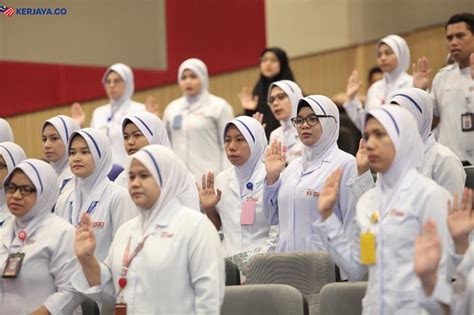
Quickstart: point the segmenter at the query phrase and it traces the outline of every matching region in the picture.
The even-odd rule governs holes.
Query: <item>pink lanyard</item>
[[[137,246],[130,256],[129,254],[130,248],[131,236],[130,236],[126,247],[124,253],[122,261],[122,268],[120,277],[118,281],[118,284],[120,288],[118,293],[117,294],[118,297],[121,297],[122,292],[124,288],[127,284],[127,279],[126,277],[128,272],[128,268],[132,261],[143,248],[145,242],[148,237],[147,235],[142,241],[137,244]]]

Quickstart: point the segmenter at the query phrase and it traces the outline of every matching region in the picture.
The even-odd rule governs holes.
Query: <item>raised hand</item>
[[[221,191],[217,189],[217,194],[214,185],[214,175],[212,172],[208,172],[206,179],[206,175],[202,175],[202,186],[198,187],[200,200],[200,204],[201,208],[205,210],[212,209],[217,205],[221,198]]]
[[[418,236],[415,243],[414,256],[414,267],[416,273],[422,282],[424,290],[428,296],[431,295],[436,283],[436,275],[441,256],[441,242],[438,236],[435,222],[430,219],[424,224],[422,234]]]
[[[264,114],[259,112],[257,112],[253,114],[252,117],[258,121],[263,127],[265,130],[266,125],[267,124],[263,123]]]
[[[241,92],[238,93],[238,96],[241,103],[242,108],[246,110],[254,110],[257,108],[258,102],[258,96],[253,96],[251,88],[247,86],[242,88]]]
[[[423,57],[418,59],[417,63],[413,63],[412,65],[413,79],[413,86],[424,90],[430,88],[431,84],[431,69],[429,66],[429,61],[424,55]]]
[[[473,195],[472,189],[464,188],[460,207],[458,207],[458,193],[454,191],[453,202],[448,201],[448,227],[453,240],[455,244],[456,254],[464,254],[469,245],[469,235],[474,229],[474,211],[472,207]]]
[[[76,228],[75,245],[75,253],[79,260],[88,259],[94,257],[94,253],[96,246],[96,241],[93,229],[92,223],[88,214],[84,213],[83,212],[80,222]]]
[[[148,95],[145,100],[145,105],[146,111],[147,111],[156,115],[156,116],[160,116],[161,112],[160,111],[160,107],[156,99],[153,95]]]
[[[286,165],[286,156],[282,149],[281,141],[274,140],[271,145],[267,149],[265,156],[265,165],[268,185],[272,185],[277,181],[280,174],[284,169]]]
[[[356,154],[356,162],[358,173],[359,177],[360,176],[369,170],[369,166],[368,155],[365,140],[362,138],[359,143],[359,148]]]
[[[353,70],[353,71],[349,77],[348,80],[346,88],[346,93],[347,101],[351,101],[355,98],[361,87],[361,80],[359,79],[359,75],[357,70]]]
[[[333,209],[337,200],[337,197],[340,185],[340,180],[342,176],[342,171],[339,167],[331,173],[331,174],[326,180],[323,190],[320,192],[318,200],[318,206],[320,214],[323,220],[326,220],[333,213]]]
[[[86,115],[80,104],[81,103],[76,102],[72,104],[71,109],[71,117],[79,124],[81,128],[84,127],[86,116]]]

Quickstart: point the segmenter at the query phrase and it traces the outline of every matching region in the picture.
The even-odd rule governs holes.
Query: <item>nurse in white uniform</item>
[[[145,146],[152,144],[162,145],[166,147],[170,147],[170,144],[165,126],[159,117],[154,114],[147,112],[140,112],[133,115],[126,116],[122,124],[123,137],[125,149],[128,155],[130,155],[136,152]],[[177,197],[181,204],[185,206],[196,210],[201,211],[199,203],[199,194],[193,177],[190,172],[189,175],[186,179],[186,184],[182,185],[182,191],[178,192]],[[114,182],[121,186],[128,189],[128,175],[124,170],[117,178]]]
[[[225,100],[210,93],[207,67],[200,59],[192,58],[184,61],[180,66],[178,72],[178,82],[183,94],[181,98],[175,100],[168,105],[164,111],[163,120],[167,128],[173,150],[193,175],[197,183],[202,175],[209,171],[217,173],[225,169],[228,165],[224,152],[222,136],[225,124],[233,118],[233,109]]]
[[[90,220],[84,214],[77,229],[75,251],[82,265],[82,270],[75,274],[72,280],[74,287],[97,301],[115,304],[129,315],[142,314],[220,314],[220,307],[223,301],[225,280],[224,263],[217,231],[210,221],[202,214],[181,205],[175,197],[183,178],[188,176],[187,170],[170,149],[157,145],[149,145],[130,157],[126,169],[129,176],[129,192],[139,211],[139,216],[123,225],[116,235],[106,260],[101,264],[94,256],[95,240]]]
[[[47,120],[43,123],[42,132],[42,148],[45,158],[54,168],[58,177],[58,183],[60,190],[60,194],[64,191],[71,189],[73,175],[69,167],[68,160],[69,156],[67,146],[69,139],[72,134],[80,129],[79,125],[73,118],[63,115],[58,115]]]
[[[406,72],[409,68],[410,64],[410,50],[405,40],[401,37],[397,35],[389,35],[380,40],[377,45],[377,63],[383,72],[383,79],[376,82],[369,88],[365,105],[364,107],[356,96],[358,89],[354,89],[353,95],[348,95],[348,99],[343,106],[348,115],[357,127],[362,131],[364,127],[363,125],[366,112],[385,104],[389,104],[390,100],[397,91],[401,89],[413,86],[413,78]]]
[[[89,213],[97,241],[97,248],[96,255],[101,261],[105,259],[115,234],[121,225],[138,214],[135,206],[128,195],[127,190],[110,181],[107,177],[112,165],[110,144],[106,135],[101,131],[91,128],[84,128],[72,134],[69,143],[69,165],[74,176],[72,189],[64,193],[59,197],[54,212],[74,226],[78,225],[82,213]]]
[[[396,105],[387,105],[381,108],[369,111],[365,125],[366,145],[371,168],[379,173],[376,187],[365,193],[358,202],[356,216],[349,229],[344,231],[338,218],[333,211],[338,191],[341,174],[340,170],[336,170],[328,180],[319,198],[319,210],[321,218],[316,224],[329,253],[335,262],[348,276],[351,281],[361,280],[368,274],[368,286],[366,294],[362,302],[364,314],[422,314],[422,306],[431,307],[437,304],[431,299],[423,299],[421,284],[415,273],[413,260],[416,235],[421,232],[423,224],[431,219],[437,223],[443,242],[443,247],[447,248],[448,239],[447,222],[447,204],[451,194],[430,179],[420,174],[416,169],[423,160],[423,142],[417,131],[416,121],[408,111]],[[449,287],[441,284],[433,294],[449,304],[451,294]],[[447,279],[446,251],[444,251],[437,273],[440,279]]]
[[[141,111],[145,111],[145,105],[132,100],[134,89],[134,76],[131,68],[125,64],[117,63],[109,67],[106,71],[102,79],[102,83],[109,99],[110,103],[99,107],[94,110],[90,124],[90,127],[98,129],[106,133],[110,140],[112,151],[113,164],[123,167],[127,155],[123,147],[123,141],[121,127],[123,119],[126,115],[130,115]],[[72,108],[73,118],[77,120],[84,120],[85,115],[78,103],[74,103]]]
[[[218,230],[222,227],[224,238],[223,243],[225,256],[231,256],[246,251],[258,248],[268,248],[273,245],[270,234],[270,226],[262,209],[265,172],[265,166],[263,162],[264,152],[267,146],[267,140],[263,126],[256,119],[246,116],[240,116],[227,123],[223,137],[226,155],[233,166],[217,175],[214,186],[214,173],[208,173],[207,179],[203,176],[200,194],[201,205]]]
[[[451,193],[457,192],[458,196],[462,196],[466,175],[461,162],[457,156],[448,148],[437,142],[431,130],[433,115],[433,108],[431,95],[423,90],[416,88],[408,88],[399,91],[392,99],[391,102],[397,104],[406,109],[411,113],[417,122],[419,132],[424,143],[424,156],[420,171],[424,175],[432,179]]]
[[[356,175],[356,162],[353,156],[340,150],[337,145],[337,140],[339,133],[339,113],[335,104],[327,96],[317,95],[312,95],[299,100],[297,116],[293,121],[301,141],[305,146],[303,157],[296,159],[285,168],[285,158],[279,142],[273,142],[267,151],[265,160],[266,172],[266,180],[264,192],[264,210],[268,219],[271,224],[279,224],[279,241],[275,251],[326,250],[315,225],[320,213],[314,210],[317,206],[319,195],[326,179],[336,168],[343,168],[343,182]],[[355,201],[346,187],[342,187],[338,195],[336,207],[334,211],[339,222],[346,227],[354,215]]]
[[[1,118],[0,119],[0,142],[14,142],[14,137],[13,132],[9,124],[5,119]]]
[[[17,164],[26,159],[26,156],[22,148],[18,145],[14,143],[10,142],[2,142],[0,145],[0,227],[4,224],[5,220],[10,217],[10,212],[7,207],[5,191],[3,187],[3,183],[4,179],[8,176]]]
[[[276,140],[280,141],[286,156],[287,163],[289,163],[295,159],[303,155],[304,146],[298,137],[298,134],[295,127],[291,124],[291,118],[295,118],[299,99],[304,98],[300,87],[295,82],[288,80],[282,80],[273,83],[270,85],[268,93],[268,104],[275,118],[280,121],[281,126],[271,132],[269,142],[272,143]]]
[[[50,212],[58,196],[57,176],[53,168],[45,162],[34,159],[28,159],[18,164],[4,182],[4,186],[7,193],[7,204],[14,218],[7,221],[0,232],[0,263],[2,276],[0,288],[0,314],[72,314],[82,301],[82,297],[74,290],[70,283],[71,276],[80,269],[80,266],[74,254],[74,229],[67,223]]]

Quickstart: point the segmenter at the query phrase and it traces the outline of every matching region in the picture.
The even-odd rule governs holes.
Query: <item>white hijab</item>
[[[393,96],[391,102],[394,102],[409,111],[415,119],[417,123],[420,136],[426,145],[430,137],[434,142],[434,137],[431,131],[432,120],[433,116],[433,106],[432,99],[429,93],[418,88],[406,88],[401,90]]]
[[[125,116],[122,123],[122,133],[124,130],[126,125],[131,122],[139,129],[146,138],[149,144],[157,144],[162,145],[167,147],[171,147],[167,132],[164,124],[160,118],[154,114],[144,111],[133,114]]]
[[[409,69],[410,63],[410,51],[408,46],[405,40],[401,37],[397,35],[389,35],[380,40],[377,44],[377,50],[381,43],[387,44],[395,54],[397,58],[398,63],[396,68],[392,72],[388,73],[384,73],[384,78],[388,84],[394,83],[399,77]]]
[[[110,143],[106,134],[98,129],[90,128],[85,128],[73,133],[70,138],[68,146],[68,152],[71,147],[72,142],[76,136],[80,136],[86,141],[94,161],[95,167],[92,174],[85,178],[80,178],[74,175],[74,189],[72,193],[72,198],[68,201],[72,202],[72,212],[71,217],[77,219],[79,218],[81,211],[90,207],[93,202],[99,202],[106,187],[110,182],[107,175],[112,169],[112,156]]]
[[[227,123],[224,129],[224,139],[227,130],[231,124],[235,126],[244,137],[250,148],[250,156],[244,164],[240,166],[234,166],[235,171],[238,179],[241,193],[244,191],[248,182],[252,182],[253,175],[258,165],[263,162],[264,153],[268,143],[263,126],[254,118],[246,116],[239,116]]]
[[[107,77],[111,71],[115,72],[121,77],[125,84],[125,88],[123,96],[118,100],[110,100],[112,107],[115,108],[125,103],[130,101],[133,95],[134,91],[134,76],[131,68],[124,64],[120,63],[116,63],[109,67],[103,75],[102,82],[105,88]],[[114,112],[114,108],[112,111]]]
[[[178,72],[178,82],[180,82],[184,71],[188,69],[195,73],[199,79],[201,83],[201,89],[199,94],[191,97],[187,96],[183,96],[189,105],[196,103],[202,99],[210,93],[208,92],[209,86],[209,82],[208,71],[207,67],[203,61],[199,59],[195,58],[191,58],[182,62],[179,67]]]
[[[34,230],[39,226],[39,222],[46,218],[49,215],[53,215],[51,212],[59,194],[59,188],[57,185],[57,176],[53,168],[46,162],[36,159],[28,159],[19,163],[11,172],[5,180],[4,184],[10,182],[13,172],[17,169],[22,170],[32,183],[36,190],[36,201],[31,210],[22,217],[15,217],[13,225],[13,227],[10,226],[11,232],[11,236],[15,235],[13,239],[12,245],[20,245],[21,241],[16,236],[22,229],[26,232],[28,236],[32,235]]]
[[[65,150],[65,154],[57,162],[49,162],[55,170],[57,175],[60,176],[64,170],[68,168],[68,160],[69,156],[68,151],[66,147],[72,134],[80,129],[79,124],[75,120],[68,116],[62,115],[58,115],[46,120],[43,124],[42,130],[43,132],[47,124],[51,124],[57,131],[61,139],[64,144]]]
[[[339,112],[337,107],[332,100],[325,96],[321,95],[311,95],[301,99],[298,104],[298,112],[304,106],[309,105],[316,115],[325,117],[319,117],[319,123],[321,124],[322,132],[320,139],[312,146],[304,146],[303,165],[303,169],[306,170],[315,162],[319,160],[332,151],[337,148],[337,141],[339,134]]]
[[[139,213],[139,218],[142,237],[153,231],[155,227],[152,224],[159,215],[169,209],[179,206],[179,202],[176,197],[188,190],[189,180],[189,173],[185,166],[171,149],[160,145],[147,145],[139,151],[128,157],[125,166],[125,172],[129,173],[132,160],[135,159],[142,163],[150,172],[160,189],[160,194],[158,199],[154,205],[149,209],[141,208],[137,206]]]
[[[14,142],[14,137],[13,132],[9,124],[5,119],[1,118],[0,119],[0,142]]]
[[[378,173],[378,178],[376,184],[377,195],[380,196],[380,205],[388,205],[391,199],[408,172],[419,167],[423,161],[424,151],[423,142],[418,132],[417,124],[415,120],[408,110],[396,105],[383,105],[385,106],[369,111],[366,117],[366,122],[372,116],[381,124],[388,134],[395,148],[395,157],[391,165],[387,171],[383,173]],[[384,211],[381,207],[379,211]]]
[[[287,144],[291,144],[294,140],[295,136],[297,133],[296,128],[294,128],[291,122],[291,118],[296,117],[297,113],[298,102],[303,96],[301,88],[294,82],[289,80],[282,80],[271,83],[268,92],[269,96],[273,87],[276,86],[283,90],[288,97],[292,106],[290,118],[285,121],[279,121],[283,128],[283,143]]]
[[[23,149],[18,145],[12,142],[2,142],[0,145],[0,154],[3,158],[5,162],[7,169],[7,176],[5,177],[6,179],[13,169],[22,161],[26,159],[26,155]],[[5,191],[2,187],[0,190],[0,221],[4,222],[4,220],[9,214],[6,203],[6,198]]]

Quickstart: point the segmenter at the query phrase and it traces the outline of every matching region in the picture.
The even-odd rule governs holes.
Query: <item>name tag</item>
[[[3,274],[2,273],[2,278],[17,278],[18,275],[21,269],[25,254],[23,253],[13,253],[8,256],[5,268]]]
[[[366,265],[371,265],[375,264],[376,260],[375,250],[376,248],[376,238],[374,233],[370,232],[360,233],[360,260],[361,264]]]
[[[172,124],[172,128],[176,130],[178,130],[182,128],[183,115],[176,115],[173,120]]]
[[[99,222],[92,222],[93,229],[94,228],[104,228],[105,224],[106,223],[102,222],[98,221]]]
[[[252,199],[248,199],[242,203],[241,214],[241,225],[250,225],[254,224],[256,205],[256,200]]]

